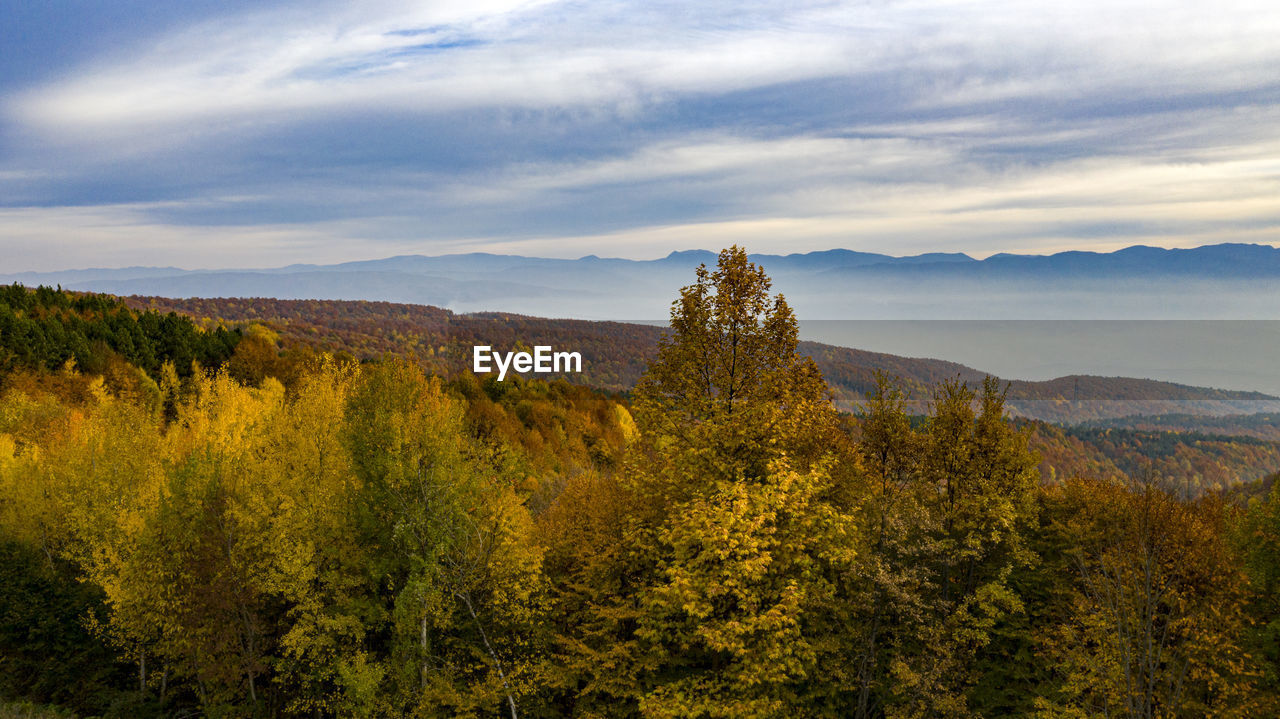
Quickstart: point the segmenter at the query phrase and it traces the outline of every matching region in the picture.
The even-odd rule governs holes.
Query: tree
[[[1249,638],[1249,646],[1268,669],[1265,678],[1266,684],[1273,694],[1280,681],[1280,483],[1276,482],[1280,474],[1273,474],[1263,480],[1271,485],[1265,496],[1253,498],[1235,526],[1234,543],[1241,555],[1250,583],[1249,604],[1248,609],[1256,627]]]
[[[745,251],[736,246],[721,252],[715,272],[699,266],[694,284],[683,288],[671,311],[671,333],[660,340],[658,354],[634,390],[637,420],[643,432],[675,443],[662,449],[670,456],[682,455],[703,478],[750,479],[766,475],[771,462],[785,455],[797,468],[806,468],[830,448],[837,432],[828,390],[812,359],[797,354],[798,323],[782,295],[769,296],[770,281],[761,268],[749,262]]]
[[[491,712],[499,706],[515,719],[521,695],[533,692],[532,661],[542,580],[540,548],[531,541],[532,524],[502,467],[489,464],[479,448],[471,444],[464,429],[462,408],[444,393],[441,381],[424,377],[416,366],[391,360],[365,371],[348,401],[346,442],[360,487],[353,499],[361,545],[368,549],[370,577],[378,610],[373,627],[388,638],[360,668],[363,680],[349,683],[354,705],[358,687],[381,712],[434,715]]]
[[[672,306],[671,333],[634,393],[639,439],[624,468],[615,496],[622,509],[622,546],[606,555],[604,571],[579,570],[612,591],[606,596],[591,592],[575,604],[590,609],[581,633],[569,641],[583,670],[584,702],[574,709],[584,714],[618,712],[620,702],[632,712],[651,717],[780,716],[799,707],[825,706],[823,713],[839,714],[847,700],[818,667],[837,672],[843,631],[836,595],[852,561],[857,527],[839,480],[846,468],[836,462],[836,415],[813,361],[796,354],[797,324],[783,297],[769,297],[769,280],[736,246],[721,253],[715,273],[700,266],[695,281]]]
[[[918,522],[924,529],[918,544],[932,576],[924,587],[923,615],[917,636],[890,662],[894,697],[886,702],[889,716],[918,717],[935,715],[962,716],[971,713],[970,692],[981,675],[982,654],[1025,607],[1010,581],[1014,572],[1036,561],[1025,540],[1035,518],[1038,457],[1027,448],[1027,435],[1012,428],[1004,416],[1004,393],[994,378],[986,378],[979,394],[959,380],[945,382],[935,390],[930,416],[920,439],[920,481],[928,488]]]
[[[1256,688],[1260,672],[1243,642],[1248,625],[1245,600],[1246,575],[1227,538],[1228,509],[1212,496],[1190,503],[1177,501],[1148,478],[1130,484],[1087,480],[1072,481],[1051,490],[1056,529],[1070,539],[1068,554],[1074,567],[1074,590],[1068,612],[1046,637],[1046,654],[1059,672],[1059,692],[1039,700],[1043,715],[1116,715],[1135,717],[1274,716],[1275,708]]]
[[[866,528],[858,559],[854,587],[848,602],[851,622],[857,634],[851,653],[857,671],[853,686],[858,694],[854,717],[880,716],[894,699],[895,682],[890,671],[896,661],[919,646],[935,576],[928,566],[936,552],[934,537],[939,529],[934,509],[938,490],[926,482],[921,467],[924,440],[913,428],[906,412],[906,394],[899,382],[877,372],[875,391],[868,397],[860,419],[861,436],[857,448],[862,468],[857,481],[862,501],[862,523]]]
[[[278,337],[274,332],[256,323],[248,328],[227,363],[227,368],[233,377],[245,385],[258,386],[267,376],[275,376],[278,380],[280,360],[278,349]]]

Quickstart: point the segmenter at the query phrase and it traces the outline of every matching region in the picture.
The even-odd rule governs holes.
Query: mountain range
[[[1222,319],[1270,319],[1280,317],[1280,293],[1273,291],[1280,276],[1280,250],[1269,245],[1223,244],[1187,249],[1136,246],[1108,253],[1072,251],[1046,255],[996,254],[981,260],[959,253],[933,253],[903,257],[841,249],[783,255],[753,254],[803,319]],[[47,272],[7,272],[0,266],[0,281],[118,294],[178,297],[272,297],[284,299],[370,300],[433,305],[462,312],[499,311],[554,317],[615,320],[663,320],[678,288],[690,281],[694,266],[715,263],[715,252],[692,250],[672,253],[657,260],[636,260],[587,256],[572,260],[478,253],[437,256],[410,255],[329,265],[300,264],[268,269],[190,270],[168,267],[138,267]]]

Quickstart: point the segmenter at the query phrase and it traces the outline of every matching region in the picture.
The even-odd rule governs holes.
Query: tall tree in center
[[[770,281],[737,246],[721,253],[714,273],[703,266],[672,307],[671,333],[634,394],[640,438],[617,485],[624,505],[612,551],[602,555],[591,573],[616,591],[585,600],[594,607],[576,651],[585,676],[574,711],[581,715],[639,715],[653,717],[769,717],[802,711],[807,715],[845,715],[850,698],[833,695],[842,685],[841,637],[846,625],[838,597],[853,564],[856,527],[839,478],[837,415],[813,361],[796,354],[797,323],[784,299],[769,296]],[[604,542],[582,537],[582,546],[604,546]]]
[[[824,380],[812,360],[797,353],[798,324],[783,296],[770,296],[771,283],[762,269],[749,261],[745,251],[736,246],[722,252],[714,272],[700,265],[693,284],[683,288],[671,311],[671,333],[660,342],[658,355],[635,390],[635,404],[642,432],[670,441],[656,445],[668,455],[689,451],[701,457],[705,478],[759,479],[769,472],[769,463],[785,455],[794,467],[807,468],[831,445],[835,416]]]

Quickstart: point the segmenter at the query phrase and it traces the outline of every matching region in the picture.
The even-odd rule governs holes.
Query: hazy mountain
[[[170,277],[193,274],[189,271],[174,267],[147,267],[136,266],[116,269],[77,269],[49,272],[28,272],[6,273],[0,267],[0,279],[5,283],[15,282],[29,286],[44,285],[53,286],[62,285],[69,288],[73,285],[81,283],[102,280],[127,280],[145,278]]]
[[[1280,276],[1280,249],[1265,245],[1224,244],[1182,250],[1139,246],[1108,253],[1073,251],[1041,256],[999,254],[980,261],[963,254],[934,253],[903,257],[841,249],[782,255],[760,254],[751,258],[765,267],[802,319],[1203,318],[1280,318],[1280,294],[1273,289]],[[295,299],[364,299],[435,304],[461,311],[511,311],[537,315],[599,319],[663,320],[678,288],[688,283],[697,264],[715,262],[715,253],[693,249],[646,261],[587,256],[573,260],[478,253],[438,256],[412,255],[328,265],[296,265],[268,269],[208,271],[142,267],[38,273],[0,273],[0,282],[59,284],[68,288],[126,294],[159,294],[177,297],[266,296]]]
[[[125,279],[97,279],[66,283],[63,287],[119,295],[142,294],[175,297],[273,297],[291,299],[307,299],[364,300],[372,296],[379,300],[419,304],[448,305],[460,302],[479,302],[554,296],[568,299],[577,294],[572,288],[558,289],[546,286],[511,282],[496,278],[485,282],[455,279],[445,276],[390,270],[338,270],[333,267],[308,270],[244,272],[232,271],[187,273],[182,275]]]

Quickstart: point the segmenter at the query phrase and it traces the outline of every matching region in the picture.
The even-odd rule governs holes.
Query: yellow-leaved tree
[[[715,271],[702,267],[671,310],[671,330],[633,396],[640,436],[619,478],[597,489],[607,521],[589,520],[552,548],[552,560],[577,582],[563,584],[558,600],[572,610],[576,623],[567,628],[564,688],[575,694],[572,710],[586,716],[714,717],[784,716],[804,707],[806,715],[844,715],[848,699],[838,691],[845,633],[838,598],[853,561],[858,528],[841,479],[848,466],[838,461],[839,433],[826,386],[811,360],[797,353],[797,322],[782,296],[769,296],[770,281],[739,247],[722,251]],[[608,550],[594,556],[574,556],[572,545]],[[581,502],[581,495],[567,490],[565,501]]]
[[[1056,686],[1037,701],[1039,716],[1208,717],[1276,716],[1275,697],[1257,689],[1264,675],[1246,640],[1250,620],[1243,597],[1249,589],[1245,563],[1230,544],[1225,525],[1234,510],[1212,495],[1193,502],[1181,502],[1148,479],[1128,485],[1096,480],[1071,480],[1049,491],[1046,504],[1054,519],[1047,529],[1063,538],[1074,577],[1065,614],[1055,626],[1044,628],[1044,654],[1055,670]]]

